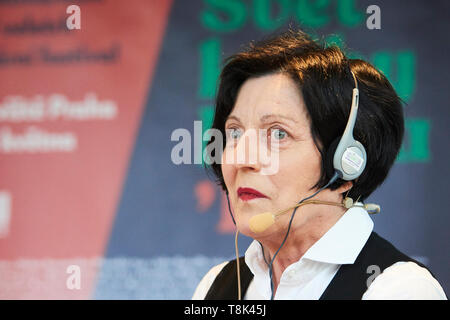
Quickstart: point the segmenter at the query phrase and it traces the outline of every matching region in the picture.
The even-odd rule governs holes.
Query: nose
[[[234,152],[235,165],[237,169],[244,169],[246,168],[255,171],[260,171],[262,166],[261,160],[259,156],[259,152],[261,147],[259,138],[256,130],[252,129],[249,129],[244,132],[243,136],[239,139]]]

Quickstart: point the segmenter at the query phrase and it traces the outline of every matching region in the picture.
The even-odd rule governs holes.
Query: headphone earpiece
[[[364,146],[359,142],[354,140],[349,143],[342,143],[342,141],[339,143],[334,154],[333,163],[335,170],[342,173],[341,179],[348,181],[353,180],[357,178],[361,175],[365,168],[367,160],[366,152]]]
[[[332,142],[326,156],[326,162],[327,174],[329,177],[333,175],[337,172],[340,178],[347,181],[353,180],[359,177],[365,169],[367,158],[366,152],[364,147],[360,142],[355,140],[353,136],[353,132],[357,116],[359,104],[359,93],[357,81],[355,75],[352,73],[355,83],[355,87],[352,93],[352,102],[350,110],[350,114],[343,134]]]
[[[333,176],[336,171],[338,171],[340,178],[347,181],[356,179],[361,175],[365,167],[367,158],[365,148],[360,142],[353,140],[352,143],[343,145],[337,150],[342,138],[343,137],[337,137],[330,145],[326,153],[325,166],[326,174],[329,179]]]

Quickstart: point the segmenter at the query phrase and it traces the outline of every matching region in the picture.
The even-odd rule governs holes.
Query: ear
[[[339,187],[339,188],[335,190],[340,194],[344,193],[351,189],[353,187],[353,183],[352,181],[348,181],[346,182]]]

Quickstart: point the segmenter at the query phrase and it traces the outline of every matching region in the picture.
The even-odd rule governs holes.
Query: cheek
[[[223,178],[227,187],[230,187],[234,178],[235,174],[235,169],[233,165],[231,164],[227,164],[225,160],[226,158],[226,153],[229,152],[225,147],[223,154],[222,155],[221,163],[221,167]]]
[[[316,183],[320,177],[321,169],[321,156],[318,150],[314,147],[309,146],[307,147],[299,147],[284,153],[280,154],[280,165],[278,174],[274,176],[274,182],[280,189],[284,184],[284,187],[289,186],[293,186],[293,192],[305,192]]]

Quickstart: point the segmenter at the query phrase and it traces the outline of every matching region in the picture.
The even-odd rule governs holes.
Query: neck
[[[340,218],[345,212],[346,208],[312,205],[303,209],[299,218],[300,212],[296,212],[296,216],[293,222],[288,236],[283,246],[278,252],[272,266],[273,274],[274,290],[275,292],[282,274],[287,267],[301,259],[308,249],[326,233]],[[283,220],[278,223],[278,230],[269,236],[264,238],[258,239],[263,247],[266,260],[269,263],[281,245],[286,234],[288,225],[292,212],[285,216]]]

